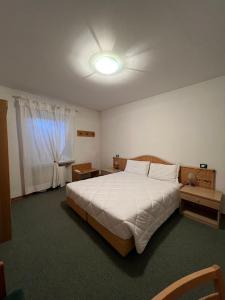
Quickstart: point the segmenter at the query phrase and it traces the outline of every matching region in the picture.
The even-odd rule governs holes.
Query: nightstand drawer
[[[199,196],[190,195],[186,193],[181,192],[180,194],[181,198],[182,199],[190,201],[197,204],[209,207],[215,209],[219,209],[220,207],[220,203],[218,202],[203,198],[197,197]]]

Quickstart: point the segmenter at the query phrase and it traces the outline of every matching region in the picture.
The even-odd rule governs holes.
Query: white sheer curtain
[[[21,151],[24,186],[24,190],[25,194],[43,190],[52,187],[63,185],[64,181],[60,175],[58,162],[72,160],[74,156],[74,129],[75,109],[59,105],[54,105],[33,99],[26,99],[19,97],[17,99],[17,108]]]

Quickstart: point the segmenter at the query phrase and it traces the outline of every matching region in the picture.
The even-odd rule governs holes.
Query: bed
[[[66,188],[67,198],[66,203],[97,231],[124,257],[135,247],[140,255],[144,250],[154,232],[164,223],[179,206],[179,190],[181,185],[178,181],[174,182],[170,182],[153,179],[146,176],[124,172],[126,164],[122,159],[119,167],[121,172],[82,181],[68,183]],[[169,165],[170,163],[152,156],[144,156],[133,159]]]

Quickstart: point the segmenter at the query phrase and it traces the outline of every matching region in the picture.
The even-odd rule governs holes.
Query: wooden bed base
[[[67,198],[66,201],[69,207],[70,207],[84,220],[96,230],[101,236],[105,238],[110,245],[122,256],[125,257],[134,247],[135,246],[133,237],[129,239],[124,240],[117,236],[111,232],[97,221],[85,211],[70,198]]]
[[[87,221],[87,213],[74,202],[74,200],[70,199],[72,198],[67,197],[66,202],[70,208],[71,207],[83,220]]]
[[[66,203],[84,220],[88,223],[101,235],[123,256],[126,256],[135,246],[133,237],[126,240],[122,239],[115,235],[98,222],[71,199],[67,197]],[[195,167],[188,167],[180,166],[179,182],[184,185],[188,183],[188,175],[191,171],[196,176],[197,180],[196,186],[199,186],[211,189],[215,189],[215,170],[194,168]],[[138,157],[132,158],[132,160],[143,161],[149,161],[153,163],[168,164],[170,165],[171,163],[157,157],[149,155],[144,155]],[[127,159],[123,158],[113,158],[113,163],[114,167],[122,171],[125,169],[126,165]]]

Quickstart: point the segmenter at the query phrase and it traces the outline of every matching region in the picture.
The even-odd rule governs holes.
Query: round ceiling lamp
[[[117,55],[110,53],[97,53],[99,54],[95,54],[91,59],[91,64],[98,73],[105,75],[113,75],[117,73],[122,70],[123,65],[122,61]]]

